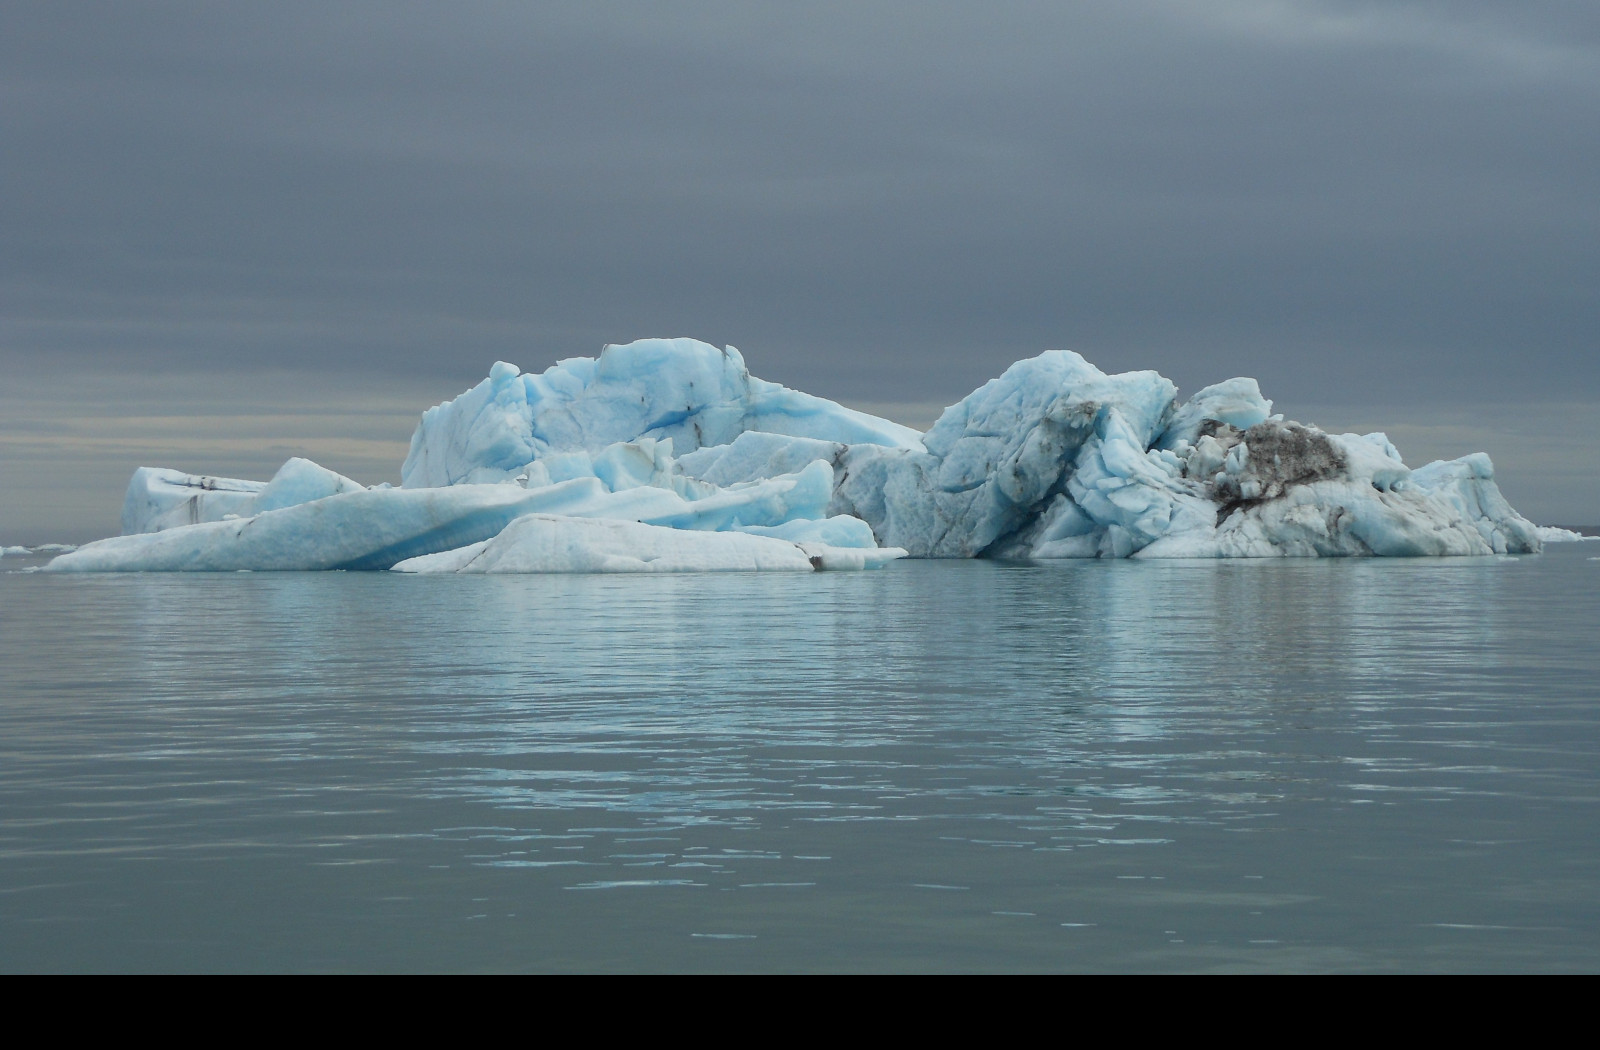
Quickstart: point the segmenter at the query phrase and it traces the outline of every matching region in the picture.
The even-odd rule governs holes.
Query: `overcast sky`
[[[51,470],[84,473],[114,520],[124,456],[163,453],[121,419],[196,418],[181,468],[225,472],[239,456],[191,447],[225,431],[230,407],[289,429],[341,402],[366,421],[345,431],[376,463],[406,440],[414,413],[476,381],[497,358],[531,369],[644,335],[687,335],[740,347],[756,375],[906,417],[954,400],[1019,357],[1069,347],[1108,369],[1157,368],[1187,390],[1233,375],[1253,375],[1292,417],[1302,405],[1377,421],[1482,418],[1504,460],[1571,441],[1600,408],[1600,3],[1232,0],[1014,4],[394,3],[89,4],[6,0],[0,12],[0,453],[0,529],[37,532],[88,503],[19,505]],[[1569,465],[1563,479],[1523,487],[1537,516],[1600,521],[1594,467]],[[271,448],[297,447],[288,431],[259,435]]]

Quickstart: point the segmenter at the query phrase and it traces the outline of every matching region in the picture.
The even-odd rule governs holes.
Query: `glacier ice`
[[[883,541],[924,557],[968,557],[990,554],[1028,555],[1016,541],[1066,489],[1081,462],[1098,454],[1112,457],[1119,468],[1131,468],[1163,430],[1177,388],[1153,371],[1107,376],[1072,352],[1054,351],[1015,364],[943,414],[924,437],[922,450],[853,446],[843,458],[836,510],[864,518]]]
[[[768,534],[755,535],[744,531],[693,531],[627,521],[544,514],[528,514],[517,518],[492,538],[461,548],[405,560],[392,567],[398,572],[421,573],[676,572],[733,571],[811,571],[819,569],[860,569],[879,566],[906,553],[895,549],[840,548],[817,542],[794,542]]]
[[[1241,432],[1267,420],[1271,414],[1272,402],[1262,396],[1255,379],[1239,377],[1203,388],[1173,411],[1157,444],[1161,449],[1171,449],[1180,443],[1195,444],[1208,421],[1225,424]]]
[[[1229,378],[1180,401],[1174,384],[1153,371],[1106,374],[1073,352],[1053,351],[1019,362],[944,412],[927,434],[750,376],[739,353],[685,338],[608,346],[597,359],[568,359],[534,376],[502,362],[477,387],[424,413],[402,468],[402,486],[367,488],[307,460],[291,459],[267,482],[202,476],[155,468],[136,470],[125,499],[122,534],[54,559],[50,571],[392,568],[415,573],[863,569],[901,557],[1170,558],[1475,555],[1535,552],[1557,536],[1520,517],[1500,494],[1488,456],[1477,454],[1410,469],[1385,435],[1331,434],[1277,415],[1252,378]]]
[[[193,475],[162,468],[141,467],[134,471],[125,498],[121,522],[124,535],[157,532],[165,529],[237,517],[248,517],[263,511],[280,509],[344,492],[360,491],[365,486],[298,456],[287,461],[269,482]]]
[[[686,474],[713,484],[726,485],[794,471],[814,461],[823,460],[836,463],[849,446],[844,443],[808,438],[799,438],[767,432],[746,431],[727,444],[702,448],[679,457],[678,462]]]
[[[623,345],[607,345],[597,359],[579,358],[563,360],[539,375],[525,374],[506,362],[495,363],[488,378],[457,398],[428,410],[414,434],[401,474],[404,488],[507,480],[550,452],[593,451],[638,438],[670,438],[678,454],[728,443],[746,430],[848,443],[919,447],[919,434],[912,429],[750,376],[740,352],[689,339],[646,339]]]
[[[823,518],[831,494],[832,471],[825,463],[815,463],[800,472],[704,492],[689,500],[670,487],[635,485],[614,489],[592,474],[527,489],[518,484],[471,484],[421,489],[363,489],[239,517],[96,541],[50,563],[53,571],[179,571],[387,569],[402,561],[491,539],[519,516],[539,513],[640,522],[675,530],[724,531],[792,524],[798,519]]]

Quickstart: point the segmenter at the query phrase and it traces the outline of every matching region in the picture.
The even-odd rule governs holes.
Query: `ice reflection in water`
[[[6,967],[443,968],[1593,968],[1597,912],[1595,659],[1591,654],[1600,568],[1574,546],[1541,558],[1171,565],[910,563],[867,575],[415,578],[374,574],[85,577],[0,576],[0,956]]]

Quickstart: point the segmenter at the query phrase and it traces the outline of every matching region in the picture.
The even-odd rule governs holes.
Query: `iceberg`
[[[1018,362],[943,413],[927,434],[750,376],[740,352],[683,338],[606,347],[597,359],[566,359],[535,376],[501,361],[472,389],[423,413],[396,487],[366,487],[305,459],[291,459],[266,483],[141,467],[130,481],[123,509],[123,534],[54,558],[48,571],[394,570],[406,573],[771,571],[875,568],[899,558],[1194,558],[1529,554],[1566,535],[1531,524],[1506,502],[1483,453],[1410,469],[1384,434],[1333,434],[1277,415],[1252,378],[1234,378],[1204,388],[1182,402],[1173,383],[1151,370],[1108,375],[1072,351],[1052,351]]]

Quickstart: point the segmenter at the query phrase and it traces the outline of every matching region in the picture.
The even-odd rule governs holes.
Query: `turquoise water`
[[[1174,564],[910,562],[866,574],[448,578],[346,573],[64,577],[0,572],[0,968],[7,970],[1591,970],[1600,965],[1600,544],[1565,544],[1527,558]]]

